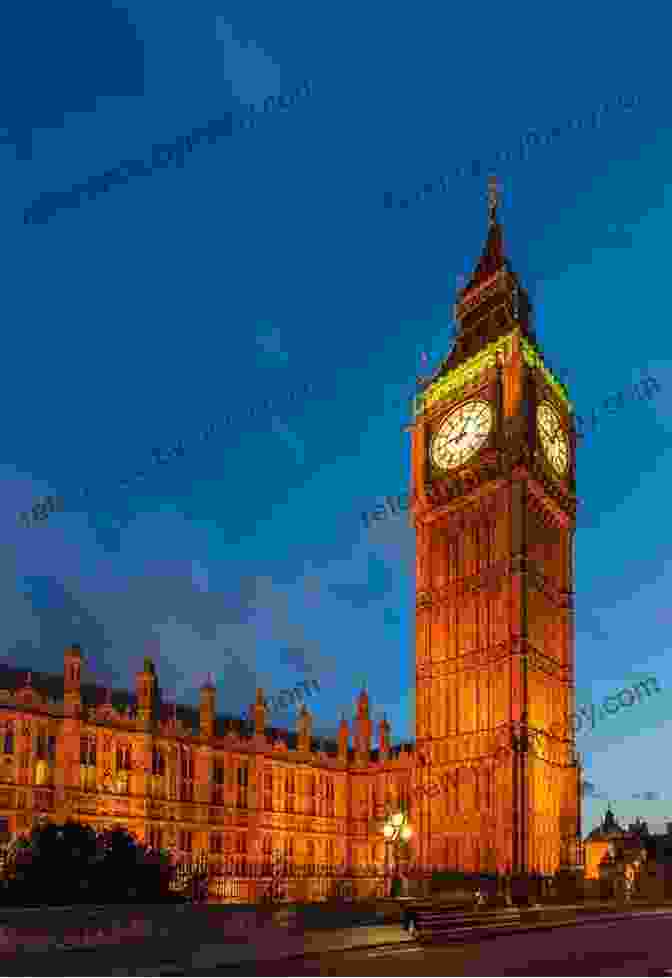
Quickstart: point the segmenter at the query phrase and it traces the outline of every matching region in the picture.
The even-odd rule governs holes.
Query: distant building
[[[672,823],[668,824],[666,834],[651,834],[646,822],[638,818],[624,830],[616,820],[612,811],[609,807],[602,823],[589,834],[585,841],[585,877],[589,888],[592,881],[596,893],[603,897],[620,897],[630,889],[632,896],[650,899],[662,899],[672,896]]]

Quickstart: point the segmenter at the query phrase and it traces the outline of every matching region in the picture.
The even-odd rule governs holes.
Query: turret
[[[369,704],[368,695],[363,688],[358,697],[357,714],[355,721],[355,747],[356,759],[366,761],[370,758],[372,732],[372,726],[369,714]]]
[[[302,752],[309,753],[311,748],[312,724],[312,718],[304,703],[299,712],[297,728],[298,732],[298,749]]]
[[[349,730],[345,715],[346,714],[342,713],[338,733],[338,760],[342,762],[347,762],[348,757],[349,737]]]
[[[74,644],[65,650],[64,657],[64,704],[66,714],[70,716],[79,716],[82,710],[81,689],[81,675],[82,657],[81,648],[78,644]]]
[[[251,712],[253,717],[254,735],[263,735],[266,727],[266,707],[263,692],[263,688],[259,687],[256,692],[256,699],[255,703],[252,707]]]
[[[138,705],[138,719],[143,723],[148,723],[155,719],[158,705],[158,682],[153,661],[149,658],[145,658],[143,670],[136,674],[136,693]]]
[[[379,724],[379,752],[381,760],[387,760],[390,752],[390,726],[386,719],[385,713]]]
[[[213,738],[215,733],[216,699],[216,689],[210,672],[206,681],[201,687],[200,694],[200,711],[199,718],[200,736],[209,739]]]

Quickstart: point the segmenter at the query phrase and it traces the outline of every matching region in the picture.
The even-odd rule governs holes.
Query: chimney
[[[200,695],[200,713],[199,718],[200,736],[207,739],[213,738],[215,733],[216,697],[216,691],[211,672],[206,682],[201,686]]]

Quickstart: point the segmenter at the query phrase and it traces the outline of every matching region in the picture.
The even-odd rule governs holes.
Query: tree
[[[28,836],[21,837],[10,846],[5,871],[3,902],[16,905],[39,904],[158,902],[174,899],[169,891],[172,870],[168,853],[152,849],[136,841],[128,831],[120,827],[97,834],[92,827],[69,820],[63,824],[48,823],[35,827]]]

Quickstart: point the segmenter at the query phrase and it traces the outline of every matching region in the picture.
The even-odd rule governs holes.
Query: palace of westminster
[[[373,731],[367,692],[361,691],[351,732],[344,716],[333,742],[315,740],[306,704],[299,710],[296,733],[268,727],[263,690],[258,690],[249,725],[217,714],[214,686],[201,688],[200,709],[162,704],[156,668],[149,658],[137,674],[135,696],[81,683],[82,652],[77,645],[65,650],[62,677],[0,666],[0,824],[9,835],[26,832],[41,814],[60,822],[70,817],[101,828],[121,823],[149,844],[172,848],[180,860],[203,852],[220,868],[232,898],[258,900],[262,881],[276,855],[306,872],[296,875],[305,899],[321,899],[336,879],[349,881],[356,895],[379,892],[390,855],[381,827],[387,814],[404,809],[413,835],[394,852],[400,868],[514,873],[572,871],[580,866],[580,769],[570,717],[574,709],[574,645],[575,421],[567,390],[545,363],[532,326],[530,300],[505,256],[495,186],[490,185],[488,238],[470,280],[458,293],[454,312],[458,327],[454,346],[432,375],[421,382],[411,426],[410,516],[416,537],[416,724],[414,745],[393,747],[385,719]]]

